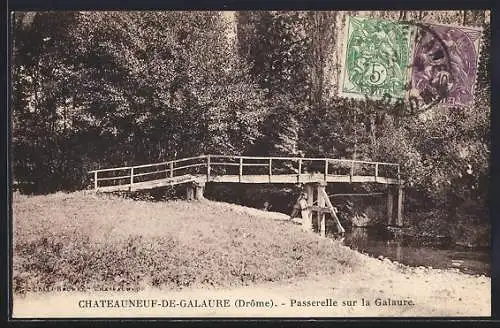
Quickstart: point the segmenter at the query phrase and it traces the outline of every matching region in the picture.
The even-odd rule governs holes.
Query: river
[[[413,241],[404,238],[397,240],[390,237],[390,234],[384,233],[380,229],[374,228],[349,228],[345,235],[344,244],[355,250],[369,255],[373,257],[384,257],[411,266],[422,266],[440,269],[456,268],[462,272],[472,274],[490,276],[490,255],[488,248],[468,248],[451,244],[449,245],[435,245],[429,244],[423,245]]]

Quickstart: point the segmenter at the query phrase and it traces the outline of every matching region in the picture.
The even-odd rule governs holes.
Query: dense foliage
[[[373,12],[369,15],[394,19],[428,21],[484,26],[485,30],[477,80],[476,103],[469,108],[453,108],[438,106],[418,115],[400,115],[408,111],[405,105],[388,104],[382,101],[341,99],[335,96],[335,80],[339,72],[340,51],[337,45],[346,16],[336,12],[261,12],[237,12],[234,17],[218,12],[154,12],[16,13],[13,20],[13,78],[12,109],[13,174],[22,191],[41,193],[82,188],[88,183],[87,170],[98,167],[148,163],[203,153],[296,155],[362,159],[398,162],[402,164],[408,195],[408,208],[430,213],[434,221],[426,226],[458,229],[487,224],[486,204],[490,147],[489,138],[490,89],[489,56],[489,26],[482,11],[430,12]]]
[[[258,128],[266,108],[261,91],[253,83],[243,62],[233,55],[234,43],[225,36],[228,25],[220,13],[206,12],[188,14],[182,13],[143,12],[139,13],[96,12],[92,13],[21,13],[15,16],[13,103],[14,174],[16,181],[33,183],[37,193],[62,189],[81,188],[85,182],[85,171],[91,167],[154,162],[199,153],[242,153],[254,143],[259,134]]]

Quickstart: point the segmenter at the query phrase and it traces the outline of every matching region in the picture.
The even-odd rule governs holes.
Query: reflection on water
[[[395,240],[388,234],[381,229],[371,228],[353,228],[346,232],[345,237],[344,244],[351,248],[375,257],[382,256],[410,266],[424,266],[443,269],[450,268],[456,268],[463,272],[471,274],[483,274],[490,277],[490,257],[487,249],[466,249],[448,245],[449,246],[441,245],[437,246],[429,245],[422,246],[415,242],[403,239]]]

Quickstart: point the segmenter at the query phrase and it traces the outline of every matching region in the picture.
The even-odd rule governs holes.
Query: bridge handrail
[[[215,166],[239,166],[239,172],[240,180],[243,173],[243,167],[256,166],[265,166],[269,167],[267,176],[272,177],[272,161],[292,161],[298,163],[298,176],[302,175],[303,162],[310,162],[319,161],[325,163],[324,170],[325,180],[328,174],[329,164],[338,163],[344,163],[350,165],[350,172],[348,176],[354,176],[354,164],[366,164],[375,166],[375,171],[373,175],[376,182],[379,175],[379,166],[390,166],[397,167],[397,179],[400,180],[400,165],[396,163],[379,162],[347,159],[324,158],[302,157],[258,156],[219,155],[218,155],[199,155],[201,156],[190,157],[156,163],[140,165],[119,167],[93,170],[87,173],[94,175],[94,188],[98,190],[98,181],[116,180],[129,178],[131,187],[134,183],[134,178],[161,173],[167,173],[166,178],[175,178],[174,172],[183,169],[198,167],[206,167],[207,180],[211,174],[211,168]],[[98,173],[103,172],[122,171],[124,170],[130,170],[130,174],[113,177],[98,177]],[[147,172],[134,173],[135,169],[149,168],[166,165],[166,169]],[[199,160],[204,158],[204,162],[175,167],[175,164],[193,160]],[[238,160],[238,162],[211,162],[212,159],[221,159]],[[267,163],[245,163],[244,160],[265,160]]]
[[[175,163],[196,159],[206,158],[208,156],[206,155],[200,155],[200,156],[184,158],[173,160],[155,163],[131,166],[117,167],[113,168],[101,169],[97,169],[90,171],[88,171],[88,174],[96,172],[107,172],[117,170],[124,170],[134,168],[134,169],[139,168],[153,167],[156,166],[166,165],[170,163]]]
[[[347,159],[321,158],[303,157],[291,157],[269,156],[265,157],[259,156],[253,156],[221,155],[204,155],[213,158],[232,158],[237,159],[242,158],[242,159],[265,160],[270,160],[268,159],[277,160],[289,160],[296,161],[300,160],[307,161],[334,161],[350,163],[367,164],[376,164],[390,166],[399,166],[399,163],[393,163],[370,161],[357,160]]]

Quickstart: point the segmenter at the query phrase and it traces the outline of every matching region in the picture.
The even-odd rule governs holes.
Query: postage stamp
[[[481,30],[476,28],[435,25],[419,26],[416,42],[415,41],[411,78],[412,90],[416,91],[417,98],[424,106],[437,101],[444,102],[451,105],[467,105],[472,103],[477,70]]]
[[[362,98],[366,96],[374,98],[381,98],[385,95],[389,95],[394,98],[404,98],[408,75],[408,70],[411,54],[410,42],[413,31],[413,26],[387,20],[350,16],[347,22],[347,41],[345,45],[344,58],[341,75],[340,95],[357,98]]]

